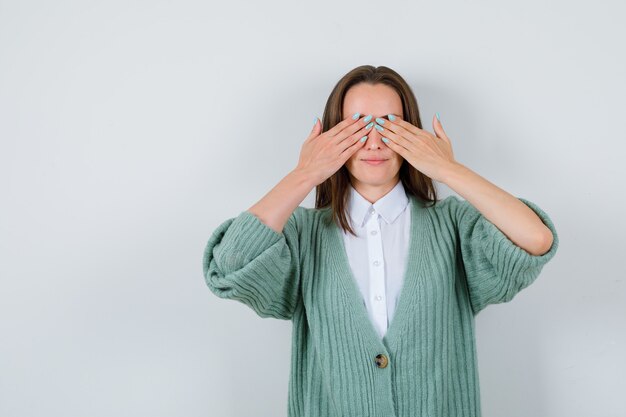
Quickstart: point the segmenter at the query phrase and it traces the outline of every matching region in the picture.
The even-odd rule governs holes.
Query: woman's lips
[[[384,160],[364,160],[362,161],[371,165],[379,165],[387,161],[386,159]]]

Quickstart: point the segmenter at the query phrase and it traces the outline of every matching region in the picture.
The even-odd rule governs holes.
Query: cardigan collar
[[[369,211],[371,207],[389,224],[393,223],[409,204],[409,200],[405,191],[402,181],[398,180],[397,184],[386,194],[375,202],[371,203],[360,194],[356,190],[350,183],[349,187],[350,188],[347,206],[348,213],[353,223],[359,227],[363,227],[371,215]]]
[[[345,295],[348,308],[353,312],[355,321],[351,324],[358,326],[363,336],[362,342],[380,351],[384,352],[400,343],[403,337],[410,320],[411,310],[415,308],[419,295],[419,286],[428,281],[425,275],[425,265],[430,263],[425,241],[426,241],[430,228],[425,202],[419,197],[409,194],[409,205],[407,209],[411,210],[410,235],[408,257],[405,265],[402,288],[397,303],[395,314],[382,340],[370,319],[355,278],[349,264],[349,260],[343,241],[340,227],[333,220],[330,205],[324,209],[328,226],[326,229],[325,240],[329,245],[329,261],[337,268],[339,284]]]

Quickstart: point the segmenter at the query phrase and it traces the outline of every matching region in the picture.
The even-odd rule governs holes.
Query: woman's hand
[[[443,129],[440,120],[433,116],[433,127],[436,135],[421,129],[398,117],[393,121],[384,119],[383,130],[379,130],[380,134],[389,140],[386,144],[389,148],[402,156],[409,163],[418,170],[432,179],[443,182],[448,168],[456,163],[450,141]]]
[[[351,115],[327,131],[321,134],[321,122],[317,120],[310,134],[303,144],[298,164],[295,170],[299,170],[305,172],[315,185],[322,183],[340,169],[350,157],[368,142],[359,140],[372,129],[374,124],[370,123],[371,117],[364,123],[365,117],[358,117],[354,119]],[[372,125],[367,128],[368,124]]]

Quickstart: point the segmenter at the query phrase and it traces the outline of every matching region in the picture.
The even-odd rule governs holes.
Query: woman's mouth
[[[383,160],[377,159],[363,159],[362,161],[371,165],[379,165],[387,161],[387,159],[381,159]]]

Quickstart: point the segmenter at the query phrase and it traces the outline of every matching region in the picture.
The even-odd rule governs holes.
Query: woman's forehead
[[[354,91],[350,89],[344,98],[343,107],[344,119],[348,114],[353,114],[358,112],[364,115],[372,115],[375,117],[387,117],[388,113],[402,118],[402,103],[397,93],[391,89],[378,89],[365,87],[361,88],[357,86]]]

